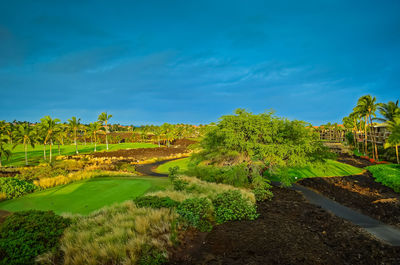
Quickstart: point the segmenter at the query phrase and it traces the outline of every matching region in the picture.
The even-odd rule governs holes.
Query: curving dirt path
[[[173,158],[175,159],[171,159],[160,161],[153,163],[149,164],[145,164],[137,165],[136,167],[136,171],[142,174],[147,176],[164,177],[168,177],[168,174],[158,173],[154,171],[154,169],[161,165],[174,160],[180,159],[182,158]]]

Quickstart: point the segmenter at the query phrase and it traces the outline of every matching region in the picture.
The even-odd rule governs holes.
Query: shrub
[[[255,220],[258,216],[255,205],[251,204],[250,202],[243,198],[242,194],[238,191],[228,191],[218,195],[212,202],[214,207],[216,222],[220,224],[228,221],[239,220]]]
[[[145,196],[142,196],[135,199],[134,200],[135,204],[139,207],[144,207],[157,208],[173,208],[178,206],[179,204],[180,203],[168,197]]]
[[[400,193],[400,165],[388,164],[382,164],[380,165],[376,165],[367,167],[366,169],[370,171],[377,182],[382,183],[382,184],[391,188],[396,192]]]
[[[35,257],[47,251],[52,251],[56,249],[60,238],[65,228],[70,225],[70,220],[56,215],[50,211],[45,211],[29,210],[31,211],[17,212],[8,217],[7,218],[0,228],[0,264],[8,265],[15,264],[34,264]]]
[[[0,193],[6,194],[5,195],[7,199],[10,199],[15,198],[34,191],[37,187],[31,183],[26,181],[20,180],[14,177],[7,177],[3,178],[0,178]]]
[[[174,189],[174,190],[181,191],[185,190],[185,189],[188,185],[189,183],[181,179],[177,178],[176,180],[175,178],[172,182]]]
[[[207,231],[211,231],[212,227],[212,205],[208,198],[191,198],[187,199],[180,204],[177,209],[178,214],[190,225],[198,229],[203,232]]]
[[[36,167],[24,168],[16,177],[22,180],[35,180],[43,178],[52,178],[61,175],[66,175],[67,171],[62,167],[59,168],[50,166],[49,164],[42,164]]]
[[[159,265],[167,263],[167,257],[166,259],[167,254],[151,247],[152,246],[146,245],[145,245],[140,256],[140,258],[138,262],[139,265]]]

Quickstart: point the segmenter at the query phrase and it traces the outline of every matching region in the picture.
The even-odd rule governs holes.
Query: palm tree
[[[96,152],[97,144],[97,133],[101,130],[102,126],[99,122],[93,122],[95,123],[90,123],[88,129],[88,133],[90,133],[93,137],[95,146],[94,148],[94,152]]]
[[[383,122],[394,121],[394,118],[400,116],[400,107],[398,106],[399,100],[397,100],[396,103],[392,101],[390,101],[387,103],[379,103],[378,105],[378,109],[383,118],[377,118],[374,120],[377,120]]]
[[[60,123],[59,130],[56,132],[55,137],[56,142],[57,140],[58,150],[58,154],[61,155],[60,146],[60,145],[64,146],[64,139],[66,139],[68,137],[67,128],[65,125],[61,125]]]
[[[108,140],[107,135],[109,131],[108,128],[108,122],[112,117],[112,115],[108,115],[106,114],[108,113],[104,112],[102,113],[98,116],[98,120],[102,126],[103,124],[105,125],[106,143],[106,150],[109,150],[108,144]]]
[[[78,120],[77,118],[73,116],[71,119],[68,119],[69,125],[70,130],[73,132],[74,138],[74,142],[76,149],[76,154],[78,154],[77,141],[77,132],[80,128],[80,117]]]
[[[31,125],[26,122],[19,125],[18,126],[16,133],[16,138],[17,142],[22,144],[24,145],[25,159],[25,163],[26,167],[28,164],[27,147],[29,144],[33,148],[34,148],[36,140],[36,134],[35,130],[33,130]],[[15,144],[14,149],[16,146]]]
[[[60,128],[58,122],[60,122],[60,120],[56,118],[57,119],[53,119],[49,116],[45,116],[45,117],[41,119],[42,129],[43,129],[45,133],[44,144],[45,146],[49,141],[50,147],[49,151],[50,150],[49,154],[50,158],[50,163],[52,160],[52,152],[53,138],[56,133],[59,129]]]
[[[391,133],[387,140],[385,144],[385,148],[391,147],[395,147],[396,151],[396,153],[397,163],[400,164],[399,159],[399,149],[398,151],[400,144],[400,117],[394,117],[393,121],[388,121],[388,128],[391,132]]]
[[[8,160],[10,158],[12,154],[9,148],[8,147],[8,141],[7,137],[3,136],[0,136],[0,167],[2,167],[2,159],[5,158]]]
[[[375,111],[377,110],[376,97],[371,97],[371,95],[366,95],[359,98],[357,105],[355,108],[356,112],[360,113],[365,119],[365,153],[367,153],[367,128],[369,124],[369,126],[372,138],[372,142],[373,156],[374,159],[378,160],[378,153],[375,136],[375,129],[374,129],[372,121],[373,117],[376,117]]]

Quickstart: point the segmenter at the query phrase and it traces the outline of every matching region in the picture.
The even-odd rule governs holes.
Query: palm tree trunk
[[[25,156],[25,165],[27,166],[28,165],[27,154],[27,146],[26,142],[24,142],[24,146]]]
[[[46,145],[44,142],[44,160],[47,160],[46,155]]]
[[[58,154],[61,155],[60,150],[60,143],[58,143]]]
[[[399,153],[398,149],[399,145],[396,145],[395,148],[396,150],[397,164],[400,164],[399,159]]]
[[[107,131],[106,133],[106,150],[109,150],[108,143]]]
[[[74,138],[76,150],[76,154],[78,154],[77,143],[77,139],[76,130],[74,130]]]
[[[367,145],[367,138],[368,140],[367,131],[367,118],[365,118],[365,122],[364,135],[364,154],[366,155],[368,154]]]
[[[49,151],[50,149],[49,153],[50,159],[49,160],[51,164],[52,160],[52,140],[50,140],[50,146]]]
[[[2,167],[1,156],[0,157],[0,167]]]

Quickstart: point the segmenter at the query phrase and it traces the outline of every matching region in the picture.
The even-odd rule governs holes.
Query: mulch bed
[[[392,189],[381,184],[375,181],[370,172],[367,171],[360,175],[356,175],[341,177],[319,178],[310,178],[299,181],[298,184],[311,188],[332,199],[344,205],[359,211],[366,215],[370,216],[383,222],[400,228],[400,194],[396,193]]]
[[[167,157],[175,155],[182,154],[189,152],[185,147],[180,147],[176,148],[172,147],[169,148],[165,147],[161,147],[159,148],[141,148],[133,149],[121,150],[106,152],[100,152],[92,154],[94,158],[95,157],[122,157],[140,161],[140,160],[144,160],[149,159],[156,157]]]
[[[172,145],[179,147],[187,147],[193,144],[199,143],[198,142],[193,140],[187,139],[177,139],[172,142]]]
[[[386,245],[376,240],[356,226],[317,207],[306,202],[302,195],[292,190],[281,188],[273,188],[274,197],[272,201],[263,202],[258,205],[258,210],[261,215],[256,221],[236,221],[217,226],[208,234],[190,231],[181,238],[183,242],[178,249],[173,250],[170,259],[170,264],[314,264],[396,264],[400,264],[400,248]]]
[[[337,160],[339,162],[340,162],[351,165],[355,167],[362,168],[373,165],[375,165],[376,164],[369,161],[370,160],[365,159],[355,156],[347,154],[342,154],[344,153],[340,154]]]

